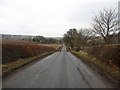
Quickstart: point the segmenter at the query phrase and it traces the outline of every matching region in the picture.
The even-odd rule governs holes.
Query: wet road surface
[[[101,76],[91,69],[90,68],[90,67],[83,63],[82,60],[79,59],[75,57],[75,56],[68,52],[66,52],[66,48],[64,47],[63,47],[61,52],[57,52],[32,65],[26,68],[20,69],[19,72],[16,72],[12,75],[10,75],[5,78],[3,78],[3,88],[108,88],[113,87],[108,83],[110,82],[105,81]]]

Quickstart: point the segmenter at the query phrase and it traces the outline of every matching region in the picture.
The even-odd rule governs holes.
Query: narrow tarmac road
[[[107,82],[98,74],[91,69],[90,68],[90,67],[85,64],[80,60],[71,54],[72,53],[66,52],[66,47],[63,47],[61,52],[57,52],[30,66],[26,68],[22,69],[18,72],[16,72],[12,75],[10,75],[7,77],[3,79],[3,88],[111,88],[112,86]]]

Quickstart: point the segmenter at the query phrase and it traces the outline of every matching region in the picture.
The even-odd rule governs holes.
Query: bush
[[[89,47],[87,51],[89,55],[94,57],[98,59],[99,60],[101,60],[101,62],[111,65],[113,65],[120,68],[120,45],[100,45],[102,46],[97,46]]]
[[[26,58],[31,57],[44,53],[44,52],[55,51],[55,49],[53,47],[45,46],[34,44],[2,44],[2,62],[3,64],[6,63],[14,61],[21,58]]]

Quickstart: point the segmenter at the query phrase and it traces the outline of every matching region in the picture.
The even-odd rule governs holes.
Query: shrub
[[[14,61],[18,59],[23,58],[31,57],[44,53],[44,52],[55,51],[55,49],[53,47],[45,46],[34,44],[2,44],[2,63],[6,63]]]
[[[94,57],[98,59],[99,60],[101,60],[101,62],[111,65],[112,65],[116,66],[120,68],[120,45],[100,45],[102,46],[97,46],[89,47],[87,51],[89,55]]]

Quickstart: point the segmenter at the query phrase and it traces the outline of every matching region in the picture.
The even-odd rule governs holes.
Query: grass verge
[[[108,75],[113,78],[112,81],[113,79],[116,81],[113,81],[114,83],[119,84],[120,80],[120,70],[119,69],[115,69],[113,66],[107,65],[104,63],[100,62],[100,60],[98,60],[95,58],[89,56],[86,52],[81,52],[83,51],[80,52],[72,51],[70,52],[77,56],[83,60],[84,63],[85,61],[88,65],[92,66],[94,65],[95,67],[93,68],[98,68],[102,70],[104,72],[100,72],[101,74],[105,74],[103,73],[107,74],[108,77]],[[93,65],[91,65],[91,64],[92,64]]]
[[[42,54],[32,57],[29,58],[19,59],[13,62],[11,62],[7,64],[2,65],[2,76],[4,76],[8,74],[12,71],[25,65],[34,61],[38,59],[49,55],[55,52],[53,51],[49,52],[46,52]]]

